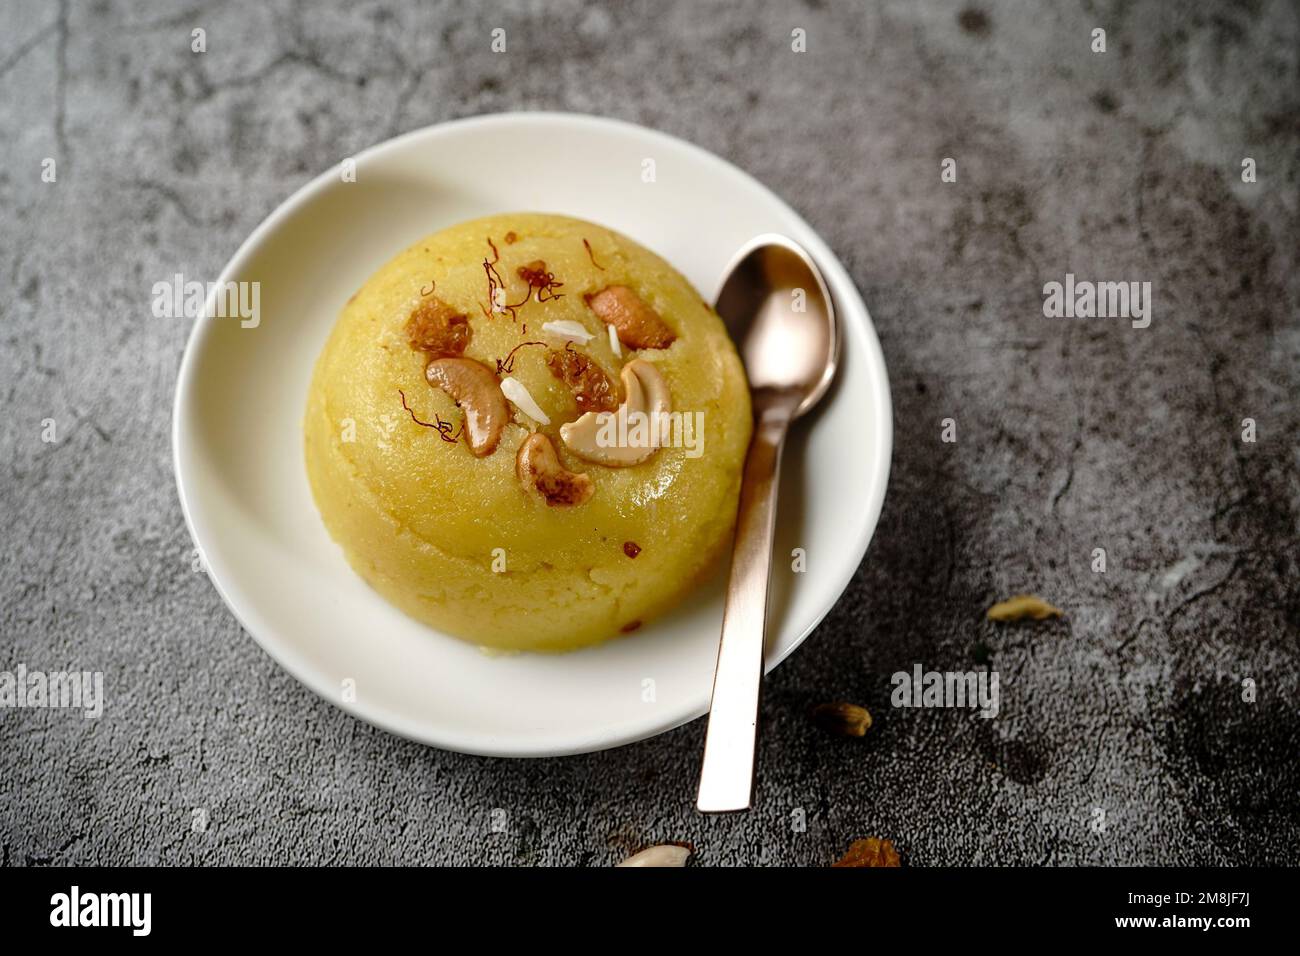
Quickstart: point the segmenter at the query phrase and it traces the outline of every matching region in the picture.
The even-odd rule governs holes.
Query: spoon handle
[[[766,615],[780,460],[790,418],[784,411],[773,410],[759,419],[746,461],[739,504],[733,554],[696,807],[703,812],[745,811],[752,805],[759,696],[763,672]]]

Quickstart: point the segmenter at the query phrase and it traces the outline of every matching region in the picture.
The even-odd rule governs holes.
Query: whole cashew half
[[[443,390],[465,413],[465,429],[471,451],[477,457],[489,456],[498,445],[503,427],[510,419],[510,413],[493,371],[481,362],[463,357],[447,357],[431,360],[425,369],[426,379],[430,384]]]
[[[544,433],[532,433],[520,446],[516,460],[516,474],[525,487],[537,492],[550,506],[569,506],[583,504],[591,498],[594,492],[593,482],[588,475],[566,471],[560,463],[554,446]]]
[[[655,310],[628,287],[615,284],[586,297],[587,304],[604,322],[616,329],[617,337],[624,344],[635,349],[647,348],[656,349],[667,348],[677,337]]]
[[[570,450],[583,459],[608,466],[628,466],[637,464],[649,458],[657,448],[660,423],[671,411],[671,398],[669,389],[658,369],[650,362],[636,358],[623,367],[621,377],[626,398],[615,412],[588,412],[575,421],[561,426],[561,437]],[[640,433],[648,439],[643,443],[630,441]],[[609,441],[611,431],[618,441]]]

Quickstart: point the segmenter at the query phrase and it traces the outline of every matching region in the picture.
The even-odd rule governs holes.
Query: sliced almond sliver
[[[621,358],[622,356],[621,345],[618,336],[617,329],[612,325],[608,325],[607,328],[610,347],[615,356]]]
[[[503,394],[508,399],[526,415],[542,425],[550,425],[550,419],[539,407],[524,384],[513,377],[507,377],[501,381],[500,387]]]
[[[542,328],[544,332],[564,341],[573,341],[583,345],[596,337],[579,323],[571,320],[555,320],[543,324]]]

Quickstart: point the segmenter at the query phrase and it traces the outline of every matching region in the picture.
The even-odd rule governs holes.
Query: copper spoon
[[[790,239],[771,234],[756,237],[737,254],[718,294],[716,308],[738,348],[749,379],[755,424],[742,480],[731,567],[697,802],[700,812],[744,811],[752,806],[759,693],[764,667],[765,628],[781,451],[791,422],[814,406],[825,393],[836,371],[839,342],[832,300],[821,275],[808,253]]]

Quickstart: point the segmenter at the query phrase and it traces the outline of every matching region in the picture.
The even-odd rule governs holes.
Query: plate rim
[[[779,195],[750,173],[706,148],[666,132],[621,119],[577,112],[524,110],[481,114],[435,123],[388,138],[352,155],[359,169],[366,158],[424,136],[476,126],[561,123],[608,128],[668,143],[757,189],[805,231],[799,239],[825,273],[832,295],[849,295],[861,309],[861,319],[846,317],[854,309],[839,308],[841,322],[852,321],[863,338],[878,415],[874,481],[869,481],[865,528],[854,548],[857,558],[837,570],[830,602],[786,647],[765,656],[765,676],[800,647],[840,600],[864,558],[878,526],[892,468],[893,436],[892,394],[884,355],[868,307],[843,264],[812,226]],[[254,608],[241,606],[206,559],[206,552],[195,525],[183,461],[183,436],[180,424],[194,389],[196,358],[215,325],[198,317],[187,336],[179,367],[172,406],[172,466],[180,505],[190,539],[203,559],[203,571],[229,612],[265,654],[295,680],[334,707],[381,730],[429,747],[478,756],[513,758],[547,758],[597,752],[645,740],[690,723],[708,712],[710,701],[682,708],[633,732],[610,735],[593,731],[565,746],[498,746],[452,734],[429,733],[381,704],[342,700],[323,685],[319,674],[281,646],[268,622],[257,620]],[[284,198],[243,240],[218,274],[218,287],[241,269],[267,236],[307,205],[317,194],[332,185],[339,169],[337,161]]]

